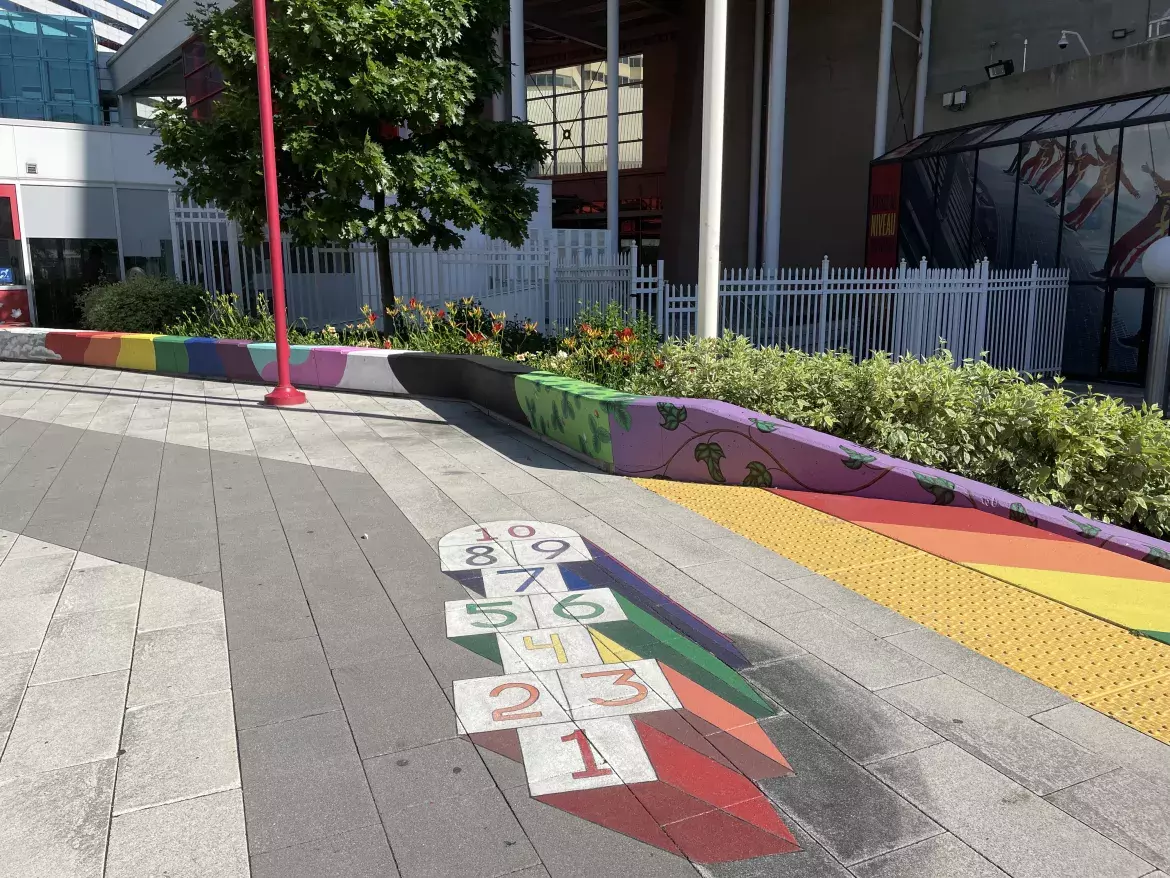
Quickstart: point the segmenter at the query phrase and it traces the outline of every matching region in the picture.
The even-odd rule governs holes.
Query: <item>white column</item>
[[[774,271],[779,268],[784,144],[785,132],[787,57],[789,18],[789,0],[774,0],[767,126],[767,161],[764,203],[763,268]]]
[[[875,158],[885,153],[888,122],[888,111],[892,47],[893,17],[893,0],[882,0],[881,21],[879,36],[879,54],[875,124],[874,131],[874,150],[873,154]]]
[[[510,32],[511,92],[511,110],[513,118],[522,121],[527,121],[526,98],[524,44],[524,0],[511,0],[509,28]]]
[[[700,337],[712,338],[718,335],[720,261],[720,240],[722,189],[728,14],[728,0],[706,0],[705,37],[703,63],[703,93],[699,248],[697,328]]]
[[[758,268],[761,159],[762,153],[761,145],[762,127],[764,30],[766,21],[765,8],[766,0],[756,0],[755,36],[753,62],[753,93],[749,195],[748,240],[748,268]]]
[[[607,202],[607,243],[611,261],[615,259],[620,250],[619,123],[620,70],[619,32],[620,12],[620,0],[607,0],[607,167],[606,180]]]
[[[119,123],[120,127],[133,128],[137,127],[136,122],[136,101],[133,95],[118,95]]]
[[[921,0],[921,15],[919,57],[916,76],[916,88],[913,132],[915,137],[922,134],[924,127],[924,119],[929,73],[928,69],[931,34],[932,14],[932,0]]]
[[[507,121],[506,96],[505,92],[500,92],[492,96],[490,108],[491,118],[494,121]],[[496,52],[501,61],[505,59],[505,51],[503,30],[501,29],[496,31],[494,36]]]

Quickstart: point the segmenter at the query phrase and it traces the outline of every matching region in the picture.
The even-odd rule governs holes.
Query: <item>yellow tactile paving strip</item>
[[[692,510],[998,662],[1164,742],[1170,743],[1170,646],[1131,634],[1116,626],[1017,587],[761,489],[639,479],[638,484]]]

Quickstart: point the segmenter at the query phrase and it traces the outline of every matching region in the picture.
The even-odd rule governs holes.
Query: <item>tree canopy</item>
[[[477,225],[488,236],[520,243],[538,199],[524,184],[530,171],[546,154],[546,148],[529,123],[483,119],[485,102],[505,87],[506,69],[496,54],[495,33],[506,20],[509,0],[270,0],[269,36],[282,227],[302,245],[368,239],[385,251],[383,298],[387,299],[388,239],[403,237],[418,245],[459,246],[463,232]],[[243,0],[230,8],[202,4],[188,22],[206,46],[207,58],[221,70],[225,86],[208,118],[196,120],[189,109],[170,102],[156,116],[161,140],[155,158],[175,172],[182,196],[222,208],[252,240],[260,236],[265,220],[252,3]]]

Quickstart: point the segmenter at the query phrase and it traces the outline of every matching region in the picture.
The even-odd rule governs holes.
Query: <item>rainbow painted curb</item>
[[[979,482],[884,455],[824,434],[719,401],[633,396],[498,359],[361,348],[293,346],[292,377],[297,386],[453,398],[470,401],[528,428],[621,475],[813,492],[975,509],[1170,569],[1170,543],[1022,498]],[[250,382],[272,382],[275,377],[275,346],[269,343],[0,326],[0,358],[128,369]]]

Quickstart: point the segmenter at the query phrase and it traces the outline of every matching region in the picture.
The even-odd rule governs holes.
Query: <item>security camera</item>
[[[1067,48],[1069,44],[1067,37],[1062,34],[1058,42],[1058,48],[1062,50]]]

